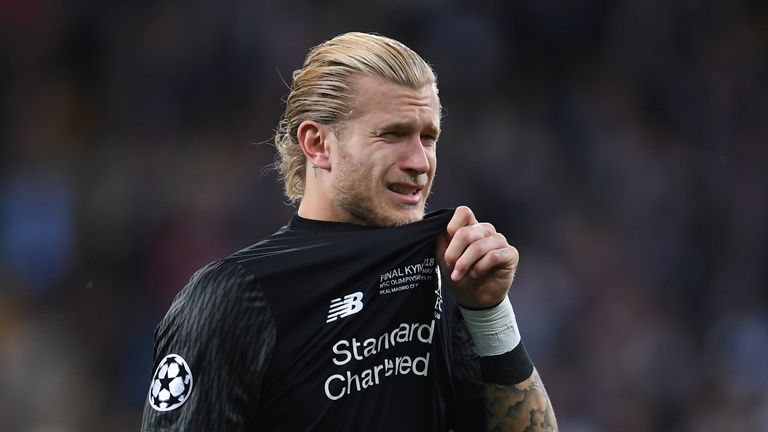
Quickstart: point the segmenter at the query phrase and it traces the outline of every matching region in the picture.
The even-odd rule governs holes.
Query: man
[[[311,49],[302,69],[294,73],[292,87],[276,138],[281,172],[288,197],[300,204],[289,224],[265,240],[199,271],[177,297],[155,333],[155,369],[143,417],[143,431],[275,431],[328,430],[338,431],[557,430],[549,398],[522,345],[507,294],[516,269],[519,254],[491,224],[479,223],[467,206],[423,215],[436,167],[436,145],[440,132],[440,105],[433,71],[416,53],[392,39],[361,33],[347,33]],[[451,293],[442,291],[443,280]]]

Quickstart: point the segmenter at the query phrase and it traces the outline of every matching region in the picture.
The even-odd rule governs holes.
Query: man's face
[[[358,78],[355,110],[351,120],[345,121],[338,136],[336,151],[332,153],[332,198],[340,219],[349,222],[372,226],[391,226],[407,224],[422,219],[436,169],[436,146],[440,124],[439,102],[433,86],[428,85],[416,90],[395,84],[385,79],[371,76]]]

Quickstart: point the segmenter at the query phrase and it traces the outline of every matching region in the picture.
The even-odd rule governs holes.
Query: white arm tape
[[[500,304],[490,309],[482,310],[471,310],[460,307],[464,319],[473,338],[478,355],[482,357],[498,355],[511,351],[520,343],[521,339],[514,313],[510,300],[507,296]]]

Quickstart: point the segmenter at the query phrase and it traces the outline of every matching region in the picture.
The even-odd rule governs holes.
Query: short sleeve
[[[186,287],[175,298],[168,312],[156,329],[153,368],[143,414],[141,431],[246,431],[250,416],[258,405],[262,379],[271,357],[275,342],[275,327],[271,310],[258,282],[238,264],[230,261],[218,261],[197,272]]]

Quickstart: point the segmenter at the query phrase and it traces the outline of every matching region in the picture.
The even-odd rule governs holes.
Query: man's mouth
[[[403,183],[396,183],[392,184],[388,184],[387,187],[390,191],[400,194],[405,195],[417,195],[423,188],[421,186]]]

